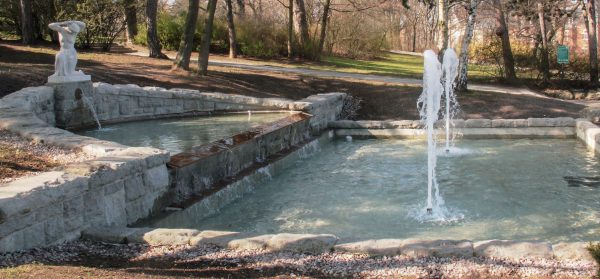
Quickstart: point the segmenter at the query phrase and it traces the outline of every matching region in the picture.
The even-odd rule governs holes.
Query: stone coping
[[[458,257],[462,258],[479,257],[484,257],[513,260],[518,260],[526,258],[547,259],[593,261],[586,249],[587,243],[583,242],[563,242],[553,243],[542,241],[488,240],[481,241],[441,239],[437,240],[409,239],[381,239],[352,242],[341,241],[337,236],[330,234],[297,234],[285,233],[260,235],[238,232],[186,229],[147,228],[99,227],[94,227],[83,232],[83,237],[91,240],[119,244],[136,243],[154,246],[169,245],[212,245],[223,248],[238,250],[252,250],[285,251],[313,254],[318,254],[336,251],[374,256],[389,256],[402,255],[415,258],[432,257]]]
[[[457,128],[521,128],[554,127],[575,127],[577,119],[568,117],[561,117],[557,118],[539,118],[517,119],[456,119],[452,121],[452,127]],[[419,120],[392,120],[376,121],[362,120],[356,121],[346,120],[330,121],[328,126],[333,129],[419,129],[423,128],[423,121]],[[445,124],[445,120],[439,120],[435,126],[441,127]]]
[[[173,155],[167,165],[172,168],[178,168],[193,164],[207,157],[213,156],[219,153],[225,152],[242,144],[249,141],[271,133],[294,123],[310,119],[312,116],[308,114],[300,112],[296,113],[286,117],[257,127],[238,134],[203,145],[194,147],[192,150]]]

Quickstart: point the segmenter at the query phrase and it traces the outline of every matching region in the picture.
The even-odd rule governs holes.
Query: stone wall
[[[457,132],[464,138],[473,139],[500,138],[510,139],[523,138],[572,138],[576,136],[575,129],[576,119],[565,117],[560,118],[540,118],[518,119],[458,119],[453,121]],[[423,129],[423,123],[419,120],[377,121],[352,121],[344,120],[342,121],[329,121],[329,127],[335,130],[336,135],[340,137],[348,136],[368,138],[424,138],[426,135]],[[439,121],[436,126],[443,127],[445,121]],[[443,135],[442,131],[439,135]]]
[[[587,146],[598,154],[600,154],[600,127],[599,127],[586,119],[578,119],[576,123],[576,133],[578,138],[584,142],[585,142]]]
[[[81,163],[72,164],[60,169],[21,179],[1,186],[0,191],[0,252],[14,251],[59,243],[80,237],[82,231],[92,226],[126,226],[150,214],[155,207],[155,203],[166,193],[169,180],[165,162],[168,158],[167,154],[159,150],[148,148],[130,148],[101,158]]]
[[[298,101],[270,98],[265,99],[217,93],[203,93],[193,90],[140,87],[133,85],[111,85],[102,83],[78,82],[58,85],[26,88],[0,99],[0,127],[32,140],[73,150],[80,150],[95,158],[81,163],[73,163],[54,170],[0,185],[0,253],[54,244],[78,238],[82,232],[91,226],[123,227],[134,223],[181,199],[173,199],[218,189],[217,184],[207,184],[203,177],[209,177],[215,183],[225,183],[268,158],[282,156],[283,152],[308,139],[311,133],[317,134],[327,127],[327,121],[337,119],[345,93],[323,94]],[[150,148],[124,146],[120,144],[77,135],[59,128],[79,128],[96,125],[90,109],[90,103],[94,107],[99,119],[105,123],[175,116],[200,115],[223,111],[258,110],[292,110],[300,108],[317,115],[296,114],[260,130],[250,131],[246,139],[242,134],[193,151],[193,156],[199,156],[208,149],[212,151],[201,156],[204,160],[181,165],[185,170],[176,171],[176,183],[171,183],[167,166],[170,157],[167,151]]]
[[[217,112],[224,112],[254,110],[271,110],[275,111],[288,110],[304,111],[316,116],[311,123],[317,133],[327,127],[327,121],[336,120],[343,105],[344,93],[332,93],[315,95],[299,101],[295,101],[278,98],[259,98],[230,94],[200,92],[196,90],[182,89],[166,89],[158,87],[140,87],[136,85],[112,85],[104,83],[85,84],[81,83],[75,83],[68,85],[55,85],[57,103],[56,108],[57,122],[61,128],[76,129],[95,125],[91,110],[85,106],[85,98],[91,99],[99,120],[103,123],[109,123],[174,116],[195,115],[206,115]]]
[[[310,116],[303,113],[298,113],[272,123],[264,125],[246,132],[205,145],[201,146],[190,151],[173,155],[168,165],[170,169],[173,186],[175,203],[182,203],[190,199],[200,199],[219,191],[221,186],[226,186],[242,172],[259,167],[269,161],[271,158],[281,156],[311,138],[310,129]]]

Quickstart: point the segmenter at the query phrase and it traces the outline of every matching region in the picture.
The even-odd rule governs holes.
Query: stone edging
[[[84,107],[84,98],[91,98],[102,121],[124,121],[140,117],[167,116],[188,112],[222,111],[270,107],[298,110],[303,110],[314,115],[310,120],[311,132],[318,133],[331,121],[336,119],[341,109],[345,93],[331,93],[315,95],[299,101],[276,99],[265,99],[217,93],[202,93],[192,90],[158,88],[85,82],[25,88],[0,99],[0,129],[5,129],[32,140],[73,150],[80,150],[95,157],[91,160],[67,165],[53,171],[19,179],[0,186],[0,252],[9,252],[56,244],[79,238],[82,231],[92,226],[125,226],[147,217],[168,201],[170,181],[166,164],[169,160],[169,152],[152,148],[129,147],[120,144],[77,135],[54,126],[59,124],[75,128],[92,122],[89,108]]]
[[[539,118],[517,119],[457,119],[453,120],[453,128],[522,128],[545,127],[575,127],[576,123],[576,119],[568,117],[560,117],[558,118]],[[333,121],[329,123],[329,127],[335,129],[419,129],[423,127],[423,122],[420,120],[399,120],[369,121],[361,121],[342,120],[338,121]],[[442,127],[445,123],[442,119],[435,124]]]
[[[568,260],[574,260],[594,262],[585,248],[587,243],[579,242],[562,242],[554,244],[541,241],[525,241],[491,240],[473,242],[468,240],[428,240],[406,239],[382,239],[338,244],[339,240],[337,236],[329,234],[291,234],[287,233],[260,235],[254,235],[245,233],[221,231],[201,231],[193,229],[137,228],[91,228],[83,232],[83,237],[95,241],[123,244],[130,243],[147,244],[152,246],[171,245],[212,245],[223,248],[241,250],[287,251],[314,254],[326,253],[335,251],[376,256],[389,256],[402,255],[415,258],[430,257],[486,257],[513,260],[528,258]]]

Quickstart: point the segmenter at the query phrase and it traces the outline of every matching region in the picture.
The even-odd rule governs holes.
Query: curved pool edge
[[[591,264],[595,262],[587,251],[585,242],[562,242],[552,243],[543,241],[491,240],[478,241],[442,239],[431,240],[417,239],[373,239],[356,242],[340,243],[340,238],[331,234],[296,234],[286,233],[259,235],[239,232],[185,229],[149,228],[98,227],[85,230],[82,237],[90,240],[118,244],[146,244],[152,246],[167,246],[182,245],[199,246],[206,245],[235,250],[262,250],[270,252],[292,252],[310,254],[320,254],[334,252],[357,254],[372,256],[405,256],[409,258],[428,258],[432,257],[447,258],[466,258],[479,257],[517,261],[525,259],[546,259],[579,261]]]

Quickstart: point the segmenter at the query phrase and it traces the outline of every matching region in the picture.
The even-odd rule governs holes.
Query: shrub
[[[489,75],[497,79],[504,77],[505,71],[503,58],[502,51],[502,46],[500,38],[494,35],[490,35],[489,38],[480,42],[474,42],[470,44],[469,49],[470,56],[469,59],[472,64],[483,65],[494,65],[490,68],[485,67],[481,70],[486,70]]]
[[[359,116],[358,111],[362,108],[362,104],[363,100],[360,98],[351,95],[347,95],[344,99],[342,109],[340,113],[339,118],[343,120],[354,120]]]
[[[260,58],[273,58],[285,54],[287,51],[287,33],[283,28],[276,24],[262,21],[258,21],[250,19],[243,19],[238,21],[237,26],[237,36],[240,53],[246,56],[250,56]]]
[[[185,23],[185,14],[182,14],[174,16],[160,11],[157,18],[157,29],[158,35],[162,48],[168,50],[177,50],[179,46]],[[145,23],[138,26],[138,33],[134,39],[134,43],[140,45],[147,46],[147,27]],[[200,37],[199,32],[196,32],[195,39],[196,44]]]
[[[81,18],[86,24],[86,28],[77,38],[76,47],[88,49],[98,44],[104,51],[109,51],[117,36],[124,30],[126,25],[121,5],[115,4],[113,0],[82,0],[74,8],[63,10],[58,17],[62,19],[77,18]]]

